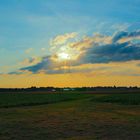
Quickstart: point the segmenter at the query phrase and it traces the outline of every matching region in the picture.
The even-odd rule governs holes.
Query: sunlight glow
[[[68,45],[65,45],[60,47],[59,46],[58,50],[55,50],[54,55],[55,53],[57,57],[54,57],[54,60],[57,61],[73,61],[77,59],[80,54],[80,53],[76,48],[72,48]]]
[[[67,53],[63,52],[58,54],[58,58],[61,60],[69,60],[70,59],[70,55]]]

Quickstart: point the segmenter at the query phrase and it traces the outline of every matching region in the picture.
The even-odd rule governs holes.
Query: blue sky
[[[50,40],[60,35],[69,34],[74,32],[78,33],[79,37],[86,36],[91,36],[96,33],[99,33],[106,36],[113,36],[117,32],[122,31],[126,31],[130,32],[135,31],[140,29],[140,10],[139,6],[140,4],[140,0],[0,0],[0,62],[1,74],[4,70],[3,67],[9,67],[7,71],[9,72],[17,69],[19,67],[15,65],[17,65],[24,60],[31,57],[41,57],[45,56],[50,55]]]
[[[34,55],[41,55],[42,52],[38,52],[40,47],[49,47],[49,39],[59,34],[63,34],[69,32],[79,32],[88,34],[92,34],[94,32],[103,32],[107,33],[112,32],[116,29],[109,29],[109,26],[116,25],[124,25],[130,24],[131,28],[139,28],[140,14],[139,16],[140,10],[139,6],[140,2],[139,0],[105,0],[106,1],[100,0],[85,0],[87,1],[79,0],[29,0],[0,0],[0,49],[1,65],[15,63],[13,62],[18,61],[16,56],[20,55],[20,60],[26,57],[23,51],[31,47],[35,48],[33,54]],[[12,58],[8,59],[7,56],[12,56]]]

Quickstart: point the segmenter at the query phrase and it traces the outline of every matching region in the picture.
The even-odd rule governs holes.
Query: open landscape
[[[128,93],[130,94],[83,94],[71,92],[72,93],[67,92],[63,93],[0,93],[0,140],[113,140],[136,140],[140,139],[140,94]]]
[[[140,0],[0,0],[0,140],[140,140]]]

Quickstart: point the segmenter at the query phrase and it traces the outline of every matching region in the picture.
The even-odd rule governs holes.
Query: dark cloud
[[[25,67],[20,69],[22,71],[27,70],[32,72],[33,73],[37,73],[41,71],[42,70],[47,70],[51,64],[50,56],[45,56],[47,57],[42,57],[42,61],[32,66]]]
[[[140,60],[140,44],[132,44],[128,42],[124,43],[116,43],[105,45],[99,46],[95,46],[88,49],[85,54],[81,56],[80,61],[84,63],[100,63],[117,62],[125,61],[136,60]]]
[[[130,32],[124,31],[123,31],[116,33],[112,40],[114,42],[116,42],[121,39],[133,37],[131,38],[140,36],[140,30],[137,31]]]
[[[12,71],[14,72],[10,72],[7,74],[16,75],[23,74],[23,72],[21,71]]]

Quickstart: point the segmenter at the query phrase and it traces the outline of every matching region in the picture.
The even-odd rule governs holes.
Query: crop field
[[[0,94],[0,108],[3,107],[11,107],[28,106],[38,105],[54,103],[59,102],[73,100],[81,98],[89,97],[91,95],[87,94],[88,95],[84,94],[67,93],[66,94],[64,93],[51,93],[47,94],[43,93],[34,93],[36,94],[32,93],[7,93],[3,94]]]
[[[135,93],[127,94],[100,94],[66,93],[4,93],[0,93],[0,140],[140,140],[140,94],[133,94]]]

